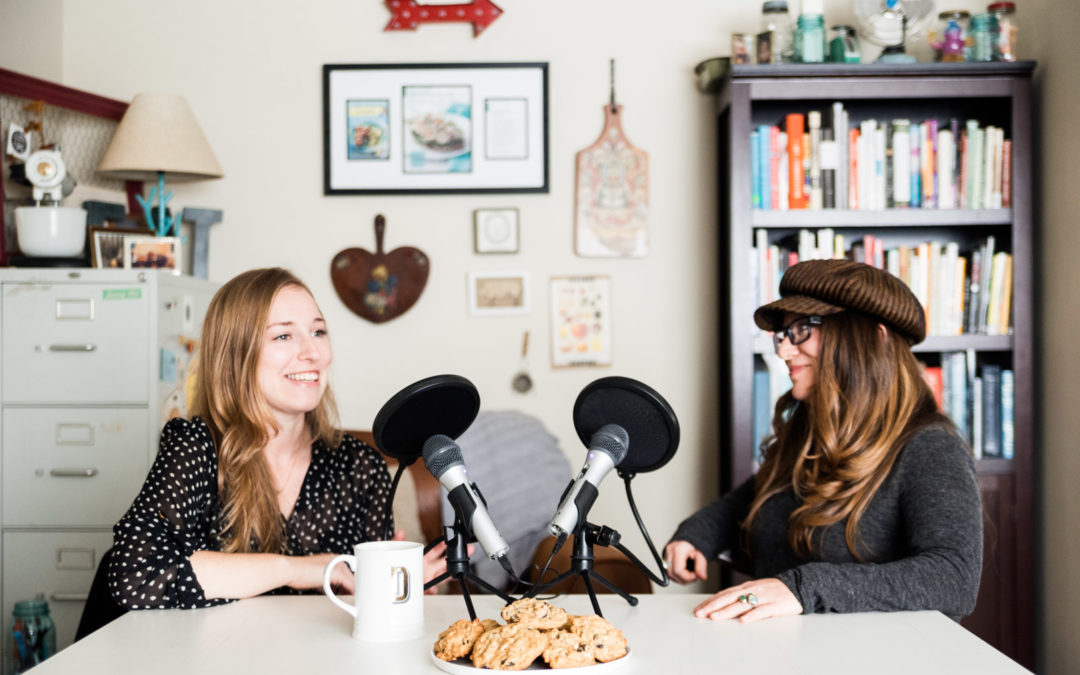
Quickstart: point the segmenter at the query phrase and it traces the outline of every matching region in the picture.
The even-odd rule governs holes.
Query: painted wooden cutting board
[[[375,217],[376,252],[372,252],[361,248],[348,248],[335,255],[331,264],[331,278],[338,296],[349,309],[364,319],[381,324],[402,315],[416,303],[424,289],[430,272],[430,261],[426,254],[414,247],[400,247],[384,253],[385,217],[380,214]]]

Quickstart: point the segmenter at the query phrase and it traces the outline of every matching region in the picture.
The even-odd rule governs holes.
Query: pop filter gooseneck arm
[[[400,479],[406,469],[421,456],[424,442],[430,437],[441,434],[456,439],[472,424],[479,410],[480,398],[477,389],[468,379],[455,375],[446,374],[433,376],[416,382],[400,390],[383,405],[375,419],[372,429],[376,447],[382,452],[398,461],[398,468],[393,479],[386,505],[384,539],[390,540],[393,502]]]

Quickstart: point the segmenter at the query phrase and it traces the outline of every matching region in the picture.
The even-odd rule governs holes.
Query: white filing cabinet
[[[79,269],[0,269],[0,578],[4,630],[0,644],[5,672],[11,671],[10,638],[14,602],[43,595],[56,625],[58,650],[71,644],[100,555],[112,545],[111,528],[134,499],[152,463],[161,427],[172,415],[186,415],[183,381],[203,317],[216,285],[207,281],[155,271]]]

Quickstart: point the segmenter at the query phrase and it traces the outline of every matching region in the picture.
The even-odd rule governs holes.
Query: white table
[[[1029,672],[939,612],[878,613],[787,617],[746,624],[695,619],[690,611],[705,595],[658,594],[640,596],[640,604],[633,608],[616,596],[600,596],[603,615],[626,634],[632,652],[620,668],[606,667],[603,672],[618,675],[636,673],[750,673],[754,675],[801,673],[879,673],[976,673],[980,675]],[[425,638],[410,642],[378,644],[361,642],[351,637],[351,617],[320,596],[254,598],[211,609],[133,611],[58,654],[33,670],[34,675],[65,673],[112,675],[117,673],[194,674],[346,673],[353,675],[440,673],[428,655],[437,634],[453,621],[468,615],[461,596],[426,596],[425,601]],[[552,602],[574,613],[592,613],[587,595],[560,596]],[[496,617],[502,604],[495,596],[473,596],[479,617]]]

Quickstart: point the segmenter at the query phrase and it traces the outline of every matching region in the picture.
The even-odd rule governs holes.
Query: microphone
[[[507,556],[509,547],[488,514],[485,503],[468,477],[461,449],[449,436],[439,434],[430,437],[423,445],[422,454],[425,466],[448,492],[448,498],[464,525],[467,534],[478,542],[487,555],[498,562],[511,576],[515,577]]]
[[[589,442],[587,458],[579,474],[571,481],[563,495],[557,510],[548,527],[549,532],[558,538],[554,551],[558,550],[565,541],[568,535],[584,523],[586,517],[598,494],[598,486],[606,475],[626,457],[629,447],[629,435],[622,426],[608,423],[593,433]]]

